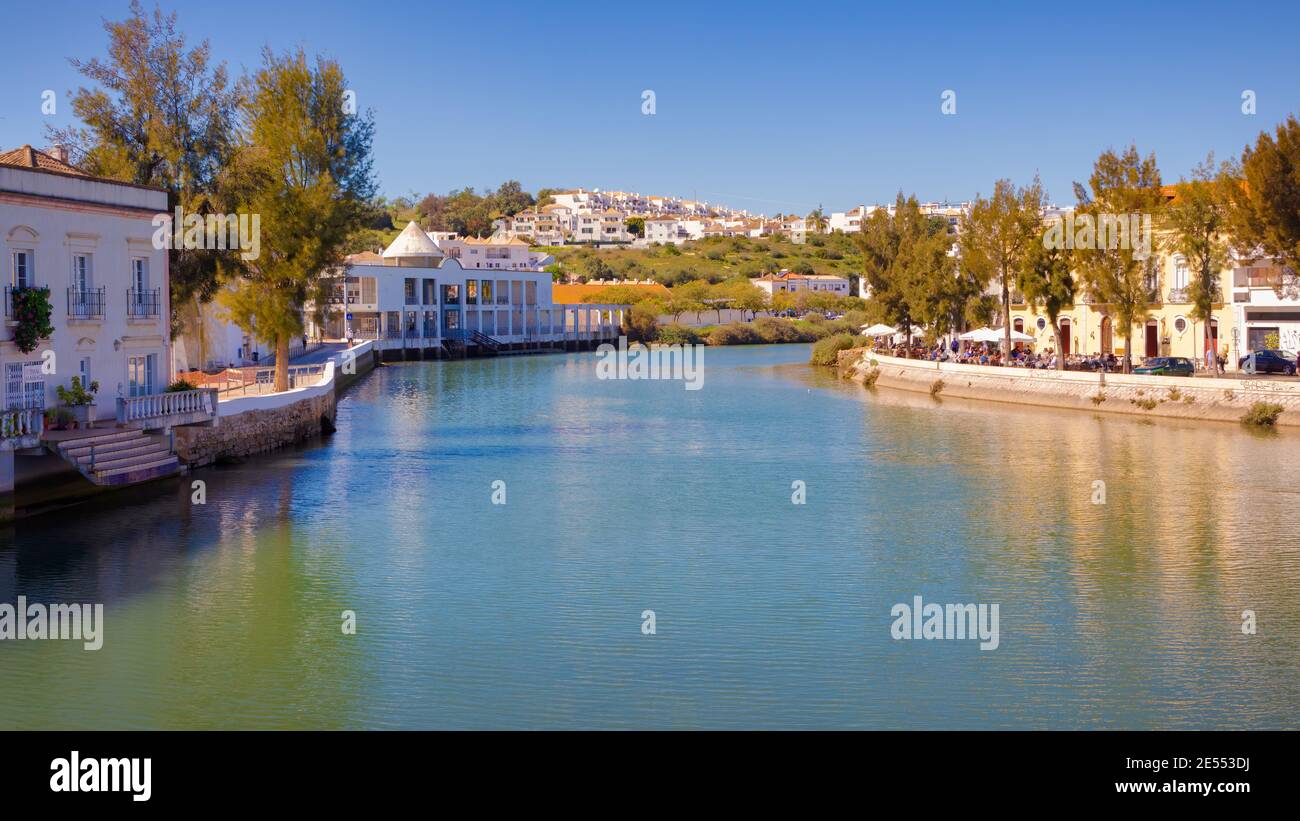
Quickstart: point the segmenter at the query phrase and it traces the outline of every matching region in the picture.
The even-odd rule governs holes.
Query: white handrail
[[[15,438],[42,434],[44,429],[44,410],[37,408],[4,411],[0,412],[0,438]]]
[[[117,402],[117,420],[119,424],[149,419],[156,419],[168,416],[201,413],[216,415],[217,389],[211,388],[193,390],[163,393],[132,397],[118,397]]]

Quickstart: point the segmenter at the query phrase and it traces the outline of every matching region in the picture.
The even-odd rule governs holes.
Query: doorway
[[[1071,355],[1071,339],[1072,325],[1070,319],[1066,318],[1060,319],[1061,355],[1064,357]]]
[[[1158,326],[1155,321],[1148,321],[1145,326],[1145,357],[1152,358],[1159,355],[1159,341]]]
[[[1105,355],[1113,354],[1112,327],[1112,322],[1109,316],[1102,317],[1101,330],[1101,353]]]

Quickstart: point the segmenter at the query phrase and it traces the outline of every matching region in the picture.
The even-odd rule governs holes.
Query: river
[[[859,386],[807,367],[807,345],[707,349],[702,390],[671,381],[597,380],[594,353],[393,364],[368,376],[340,401],[335,435],[314,444],[101,498],[0,531],[0,602],[103,602],[104,646],[95,652],[74,641],[0,641],[0,728],[1295,728],[1300,725],[1300,441],[1295,432],[1255,433],[1235,425],[1162,421],[944,399]],[[998,604],[998,648],[984,651],[977,640],[895,640],[890,609],[917,596],[926,602]],[[205,482],[206,504],[194,504],[191,480]],[[1256,633],[1242,633],[1245,610],[1255,612]]]

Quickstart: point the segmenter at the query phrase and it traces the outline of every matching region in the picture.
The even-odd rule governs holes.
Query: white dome
[[[385,258],[414,257],[428,257],[443,256],[442,252],[437,246],[420,227],[417,221],[411,220],[399,235],[384,251],[382,255]]]

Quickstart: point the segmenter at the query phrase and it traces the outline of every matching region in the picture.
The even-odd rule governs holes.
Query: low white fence
[[[121,425],[165,418],[200,414],[215,415],[217,407],[217,390],[208,388],[132,397],[117,397],[117,423]]]
[[[0,411],[0,439],[11,439],[23,437],[40,436],[44,430],[44,410],[37,408]]]

